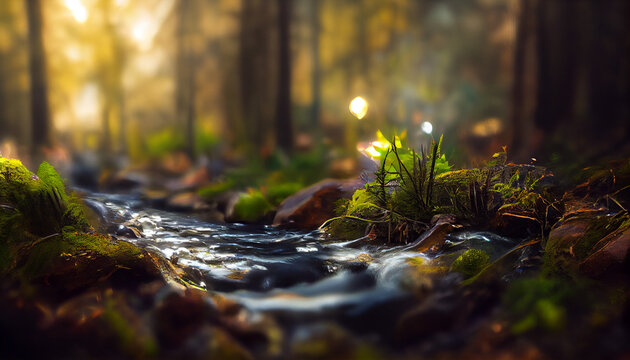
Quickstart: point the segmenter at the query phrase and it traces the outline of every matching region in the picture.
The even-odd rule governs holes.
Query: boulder
[[[333,216],[336,202],[341,199],[350,199],[355,191],[365,185],[360,179],[350,179],[344,180],[326,179],[300,191],[284,200],[279,206],[273,222],[273,226],[280,226],[289,228],[304,229],[317,229],[320,225]]]
[[[580,270],[592,276],[596,277],[619,270],[623,270],[624,264],[628,264],[630,245],[630,228],[626,227],[623,231],[618,231],[611,233],[594,246],[594,252],[580,263]]]
[[[431,250],[437,250],[444,244],[446,236],[454,230],[463,226],[456,224],[455,216],[450,214],[440,214],[434,216],[431,221],[432,227],[423,233],[415,242],[410,245],[410,249],[419,252],[425,252]]]

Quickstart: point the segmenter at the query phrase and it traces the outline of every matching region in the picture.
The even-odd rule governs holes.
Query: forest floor
[[[223,183],[209,183],[203,167],[171,180],[147,181],[153,174],[129,171],[104,178],[105,192],[69,191],[53,167],[44,162],[34,174],[17,161],[0,157],[0,326],[3,357],[106,358],[327,358],[620,358],[629,354],[630,316],[629,290],[630,248],[630,161],[626,159],[587,169],[570,187],[539,166],[510,164],[500,152],[484,168],[451,170],[434,147],[425,154],[385,150],[372,176],[348,180],[325,180],[302,190],[296,185],[235,192]]]

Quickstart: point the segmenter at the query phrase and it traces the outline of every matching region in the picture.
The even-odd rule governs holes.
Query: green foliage
[[[458,272],[464,275],[468,278],[477,275],[483,268],[489,264],[489,255],[482,250],[476,249],[469,249],[463,254],[458,257],[453,263],[451,267],[452,271]]]
[[[183,135],[171,128],[167,128],[149,135],[145,139],[146,152],[149,157],[158,159],[161,158],[167,154],[184,148],[185,143]]]
[[[198,190],[198,195],[202,197],[205,201],[212,201],[218,196],[234,188],[234,182],[230,180],[222,181],[211,184],[204,187]]]
[[[532,166],[508,164],[506,151],[496,153],[485,167],[452,171],[446,158],[441,152],[442,136],[437,143],[433,142],[426,152],[423,148],[419,153],[405,147],[405,136],[394,136],[392,141],[387,141],[379,131],[379,140],[372,143],[370,151],[381,163],[374,175],[374,181],[367,183],[364,190],[358,190],[351,201],[338,208],[338,217],[330,220],[327,224],[349,217],[373,224],[377,235],[385,234],[388,239],[397,238],[404,242],[415,239],[419,233],[425,230],[432,215],[443,213],[455,214],[458,218],[473,220],[481,223],[490,221],[497,212],[509,212],[514,215],[534,220],[541,224],[541,229],[549,229],[550,217],[560,212],[556,207],[557,202],[539,182],[546,176],[544,169]]]
[[[267,199],[272,206],[277,206],[285,199],[289,196],[292,195],[304,187],[301,183],[289,182],[287,183],[283,183],[276,185],[272,185],[266,188],[265,194]]]
[[[566,306],[576,295],[577,289],[566,281],[554,278],[550,279],[540,277],[518,280],[512,283],[503,296],[503,303],[513,321],[512,330],[516,335],[538,329],[550,331],[558,331],[564,329],[567,318]]]
[[[247,193],[242,193],[234,206],[233,212],[234,210],[233,216],[239,221],[253,222],[259,220],[273,208],[272,206],[260,191],[256,190],[252,190]]]
[[[215,151],[220,142],[220,140],[217,134],[213,132],[206,129],[200,128],[195,133],[195,143],[196,149],[199,153],[208,155],[212,155]]]
[[[379,168],[376,172],[374,181],[367,183],[365,189],[356,190],[351,201],[338,208],[340,216],[333,221],[341,221],[345,218],[351,218],[368,223],[377,224],[377,231],[386,233],[389,241],[394,236],[404,241],[418,234],[424,226],[421,222],[428,221],[436,209],[434,199],[434,186],[437,176],[450,170],[450,166],[444,155],[440,151],[442,137],[437,143],[433,142],[427,154],[422,150],[420,154],[411,149],[404,148],[405,136],[394,136],[392,141],[386,141],[383,134],[378,132],[379,140],[372,145],[376,152],[375,156],[380,162]],[[338,228],[340,224],[333,224],[332,220],[328,224],[328,231]],[[387,231],[381,228],[387,226]]]

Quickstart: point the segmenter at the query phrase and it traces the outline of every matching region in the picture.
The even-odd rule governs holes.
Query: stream
[[[358,335],[378,342],[389,339],[402,315],[418,303],[418,288],[430,287],[432,294],[450,292],[462,278],[456,273],[446,273],[425,282],[417,277],[410,277],[413,261],[428,264],[443,265],[444,259],[452,260],[467,249],[476,248],[485,250],[494,261],[524,240],[506,238],[488,232],[462,231],[449,234],[445,245],[439,253],[429,255],[412,251],[409,246],[370,245],[365,239],[341,242],[328,239],[320,231],[306,232],[284,230],[268,226],[251,226],[239,224],[213,224],[200,217],[149,208],[137,197],[130,195],[94,194],[87,196],[86,203],[113,224],[132,224],[142,229],[142,236],[137,239],[116,235],[140,246],[160,253],[182,266],[197,269],[200,276],[197,285],[213,291],[242,304],[254,313],[263,312],[272,316],[287,330],[297,335],[304,329],[328,323],[340,325]]]

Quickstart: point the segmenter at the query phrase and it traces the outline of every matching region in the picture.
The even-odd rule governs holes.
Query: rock
[[[199,188],[209,183],[211,179],[210,173],[208,171],[205,167],[200,167],[198,168],[192,169],[189,171],[182,177],[178,179],[167,182],[166,187],[171,191],[179,191]]]
[[[625,264],[626,270],[620,273],[628,273],[627,269],[629,256],[630,242],[630,228],[625,227],[624,231],[618,231],[611,233],[594,246],[594,252],[581,262],[579,266],[580,270],[592,276],[598,277],[606,274],[610,274],[621,269],[622,271]]]
[[[153,207],[160,208],[164,208],[168,199],[170,195],[169,191],[158,189],[144,189],[141,194],[142,199],[147,202],[148,205]]]
[[[212,321],[216,316],[216,311],[211,302],[207,301],[199,292],[187,291],[182,293],[178,292],[172,292],[166,295],[156,306],[154,310],[155,325],[154,325],[157,337],[161,344],[166,348],[177,348],[184,344],[191,337],[206,323]]]
[[[432,227],[421,235],[417,240],[408,247],[411,249],[418,252],[425,252],[431,250],[437,250],[444,244],[446,236],[454,230],[463,227],[455,223],[456,220],[454,215],[448,214],[440,214],[434,216],[431,221]]]
[[[452,297],[451,293],[437,293],[429,296],[420,304],[416,307],[408,311],[400,318],[396,327],[396,338],[402,345],[413,341],[417,339],[425,339],[434,336],[440,332],[445,332],[451,330],[454,326],[457,315],[456,308],[456,303]]]
[[[301,229],[315,229],[334,215],[335,202],[343,198],[347,199],[351,198],[355,190],[360,188],[365,184],[359,179],[338,180],[330,179],[326,179],[298,192],[284,200],[280,205],[273,221],[273,225]]]
[[[198,196],[196,192],[183,192],[174,195],[167,199],[166,204],[166,208],[170,210],[186,212],[206,210],[210,207]]]
[[[160,163],[160,165],[163,171],[170,174],[175,174],[179,175],[184,173],[190,169],[192,165],[190,158],[186,154],[182,152],[173,152],[175,153],[170,153],[164,156]]]
[[[139,173],[127,171],[123,171],[118,173],[108,176],[103,177],[100,182],[100,187],[107,191],[129,191],[134,190],[149,183],[149,179],[146,175]]]
[[[18,259],[16,271],[21,273],[34,284],[39,285],[41,290],[52,292],[74,291],[97,285],[123,287],[135,287],[139,284],[161,279],[163,268],[148,252],[124,241],[114,241],[106,235],[67,232],[60,236],[48,239],[32,246],[22,259]]]
[[[340,359],[355,358],[356,354],[357,340],[352,337],[346,330],[333,323],[318,323],[302,329],[294,335],[290,350],[290,358],[301,359],[314,359],[331,358]]]
[[[577,242],[581,238],[584,236],[591,223],[590,219],[581,217],[578,217],[569,219],[558,226],[551,230],[546,243],[545,248],[548,253],[563,248],[568,248]]]

